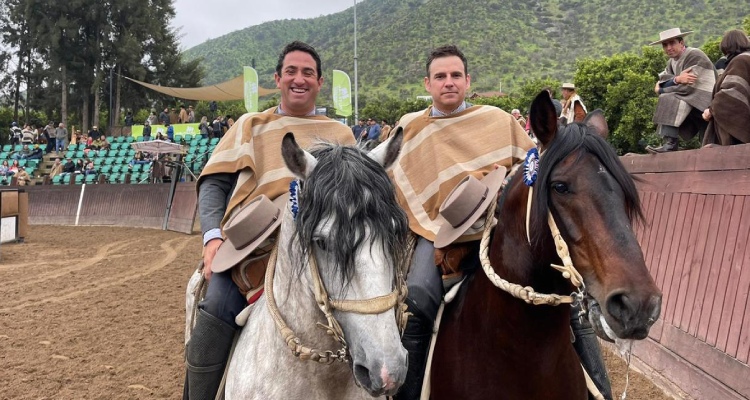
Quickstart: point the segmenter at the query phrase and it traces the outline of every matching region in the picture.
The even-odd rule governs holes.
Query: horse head
[[[369,154],[356,148],[323,143],[307,152],[299,147],[289,132],[282,141],[282,154],[287,167],[300,181],[298,190],[299,206],[294,223],[296,230],[294,244],[298,246],[297,273],[305,280],[311,280],[311,270],[304,268],[313,256],[322,283],[333,306],[333,314],[346,340],[355,381],[372,396],[391,395],[401,386],[406,376],[407,354],[401,344],[395,309],[400,305],[384,301],[399,291],[397,285],[405,276],[406,246],[408,224],[406,216],[397,203],[394,190],[385,169],[396,160],[400,151],[402,136],[400,132]],[[368,305],[364,308],[340,306],[348,302]]]
[[[632,179],[605,138],[608,132],[607,124],[600,109],[590,113],[583,123],[558,124],[553,104],[547,93],[542,91],[531,104],[530,121],[531,127],[539,141],[542,151],[538,175],[534,188],[533,207],[531,213],[537,244],[550,238],[546,228],[548,211],[553,216],[568,246],[573,264],[582,276],[587,293],[595,301],[589,311],[589,318],[600,336],[606,339],[643,339],[660,314],[661,294],[650,275],[632,227],[632,222],[643,218],[637,191]]]

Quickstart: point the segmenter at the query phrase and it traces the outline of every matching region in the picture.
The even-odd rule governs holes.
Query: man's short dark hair
[[[467,75],[468,73],[468,63],[466,58],[462,52],[454,45],[446,45],[435,49],[431,52],[428,58],[426,65],[426,71],[428,78],[430,75],[430,66],[434,59],[446,57],[453,56],[459,57],[463,63],[464,67],[464,74]]]
[[[316,51],[313,47],[305,43],[299,41],[295,41],[286,45],[279,56],[276,68],[276,73],[281,77],[284,59],[287,54],[294,51],[301,51],[307,53],[315,60],[317,69],[317,78],[320,79],[322,75],[321,62],[320,57]]]
[[[743,30],[736,29],[735,30],[731,30],[725,33],[720,43],[720,49],[723,54],[727,56],[733,56],[750,50],[750,40]]]

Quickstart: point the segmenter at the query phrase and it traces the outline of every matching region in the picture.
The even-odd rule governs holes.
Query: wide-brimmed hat
[[[651,43],[648,45],[655,45],[671,39],[679,37],[683,37],[689,34],[693,33],[693,31],[681,32],[681,28],[672,28],[667,30],[660,32],[659,36],[659,40]]]
[[[288,194],[284,194],[272,201],[265,195],[257,197],[237,211],[224,225],[223,230],[226,239],[218,249],[211,266],[212,272],[223,272],[233,267],[249,255],[278,228],[282,220],[282,213],[288,201]]]
[[[565,82],[567,83],[563,83],[561,87],[563,89],[567,89],[574,90],[576,89],[574,84],[573,83]]]
[[[464,234],[477,220],[488,207],[500,188],[506,173],[506,167],[499,167],[488,174],[480,180],[471,175],[464,178],[448,195],[438,211],[445,221],[439,230],[434,243],[435,248],[442,248],[447,246]]]

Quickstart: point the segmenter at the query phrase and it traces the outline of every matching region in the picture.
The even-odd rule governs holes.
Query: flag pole
[[[359,118],[358,109],[358,67],[357,44],[357,26],[356,5],[357,1],[354,0],[354,119],[353,124],[357,123]]]

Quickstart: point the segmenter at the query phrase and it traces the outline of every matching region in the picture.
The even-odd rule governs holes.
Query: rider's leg
[[[235,317],[247,304],[246,300],[239,291],[231,278],[231,271],[212,274],[205,297],[199,304],[194,328],[186,349],[188,397],[192,399],[214,399],[218,390],[231,349],[234,337],[238,327],[235,322]]]
[[[409,318],[402,339],[402,343],[409,355],[407,376],[404,384],[394,398],[398,400],[404,400],[419,399],[423,380],[432,330],[443,293],[443,286],[440,271],[435,265],[433,243],[423,238],[419,238],[413,257],[409,273],[407,278],[408,294],[406,302],[408,309],[412,314]]]
[[[581,321],[578,316],[580,310],[580,306],[571,307],[571,325],[574,335],[574,340],[573,344],[583,366],[605,399],[612,400],[612,393],[610,383],[596,334],[587,319]]]

